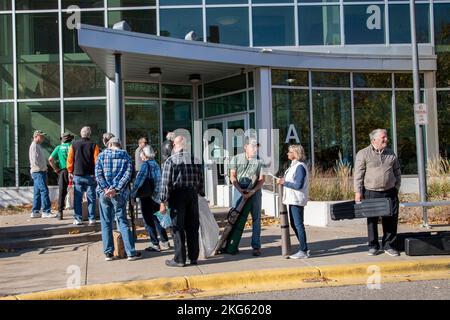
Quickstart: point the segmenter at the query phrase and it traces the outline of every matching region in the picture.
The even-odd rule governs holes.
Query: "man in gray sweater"
[[[33,136],[33,140],[29,149],[30,172],[34,183],[34,192],[32,209],[31,218],[37,218],[41,217],[40,211],[42,206],[42,218],[52,218],[56,216],[51,214],[51,205],[47,183],[47,162],[41,144],[44,142],[46,134],[40,130],[35,130]]]
[[[389,198],[391,202],[392,216],[382,216],[383,235],[381,248],[386,253],[392,256],[399,256],[397,249],[397,230],[399,206],[398,194],[401,183],[401,174],[399,160],[393,151],[387,147],[388,139],[386,129],[375,129],[370,134],[371,145],[359,151],[356,156],[354,179],[355,202],[359,202],[363,199],[384,198]],[[378,238],[378,230],[377,228],[379,217],[368,218],[368,240],[369,250],[368,254],[373,256],[381,253]]]

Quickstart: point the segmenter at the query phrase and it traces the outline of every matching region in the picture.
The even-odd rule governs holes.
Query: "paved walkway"
[[[222,274],[226,272],[239,271],[262,270],[281,268],[321,267],[331,265],[373,263],[396,261],[418,261],[434,257],[411,257],[403,254],[399,257],[393,257],[383,254],[373,257],[367,256],[366,231],[365,225],[344,225],[332,228],[306,227],[311,256],[308,260],[294,260],[286,259],[281,256],[281,239],[279,226],[267,226],[262,228],[262,257],[252,257],[250,243],[251,229],[245,229],[240,247],[240,253],[236,255],[221,255],[206,259],[199,259],[199,265],[180,268],[165,267],[164,261],[173,257],[173,249],[160,253],[143,251],[143,259],[131,262],[126,260],[104,261],[101,241],[96,243],[20,251],[14,252],[0,253],[0,296],[11,295],[62,288],[66,288],[73,280],[75,275],[79,274],[82,286],[87,285],[136,280],[154,279],[164,277],[191,276],[213,274]],[[23,214],[14,216],[0,216],[0,232],[2,227],[15,225],[19,223],[52,225],[60,223],[56,219],[32,220]],[[399,225],[399,232],[424,231],[424,228],[404,225]],[[148,245],[148,239],[138,239],[137,249],[142,250]],[[291,230],[292,253],[297,249],[297,241]],[[436,228],[433,230],[450,230],[449,226]],[[70,219],[62,223],[70,223]]]

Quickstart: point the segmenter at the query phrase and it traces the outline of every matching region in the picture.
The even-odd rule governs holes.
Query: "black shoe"
[[[114,259],[114,255],[111,253],[106,253],[105,256],[105,261],[112,261]]]
[[[179,263],[175,261],[173,259],[171,260],[166,260],[165,262],[166,266],[175,267],[185,267],[185,264],[183,263]]]
[[[261,256],[261,250],[258,248],[252,250],[252,255],[255,256]]]
[[[132,256],[130,256],[126,259],[129,261],[132,261],[140,259],[142,255],[140,252],[136,252],[136,254]]]
[[[190,265],[198,265],[198,261],[196,260],[192,260],[194,261],[190,261]]]

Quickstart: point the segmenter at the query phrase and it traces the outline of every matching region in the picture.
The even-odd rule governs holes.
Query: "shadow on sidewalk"
[[[367,237],[356,237],[352,238],[334,239],[319,241],[308,243],[309,250],[311,251],[311,258],[318,257],[322,257],[355,253],[364,252],[368,251],[367,241]]]

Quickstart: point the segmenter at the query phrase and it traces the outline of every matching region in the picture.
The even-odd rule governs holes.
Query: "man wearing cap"
[[[33,136],[33,140],[29,149],[30,172],[34,183],[34,192],[32,209],[31,218],[37,218],[41,217],[40,211],[42,206],[42,218],[51,218],[56,217],[51,214],[51,205],[47,183],[47,164],[41,144],[44,142],[46,134],[40,130],[35,130]]]
[[[65,198],[66,198],[69,181],[69,178],[67,168],[67,159],[69,150],[74,136],[69,133],[65,132],[60,137],[61,144],[56,147],[53,151],[48,160],[51,166],[58,175],[58,188],[59,192],[58,199],[58,215],[60,219],[63,219],[63,212],[65,205]]]
[[[96,189],[100,203],[100,215],[102,234],[103,247],[106,261],[113,260],[114,245],[112,232],[114,220],[117,220],[119,229],[123,240],[126,253],[129,261],[137,260],[142,256],[135,248],[134,238],[130,230],[127,216],[126,207],[130,192],[128,186],[132,176],[132,161],[126,151],[121,149],[121,142],[119,138],[113,137],[108,142],[108,148],[103,151],[98,157],[95,168],[95,176],[98,184]]]
[[[242,198],[247,199],[252,202],[251,212],[252,216],[252,234],[251,245],[253,249],[252,254],[255,256],[261,256],[261,242],[260,238],[261,230],[261,216],[262,194],[261,189],[264,183],[264,177],[261,172],[262,163],[257,154],[259,145],[256,139],[252,138],[246,138],[244,146],[244,152],[233,157],[230,161],[229,167],[230,171],[230,181],[233,187],[232,207],[237,208]]]
[[[95,165],[99,152],[99,146],[90,139],[91,135],[91,128],[87,126],[81,129],[80,133],[81,139],[74,141],[70,147],[67,162],[67,168],[69,173],[69,177],[73,176],[74,190],[74,220],[73,224],[78,225],[82,225],[82,197],[84,192],[87,192],[88,207],[89,225],[95,224],[96,191],[95,190],[96,184],[94,175],[95,173]]]

